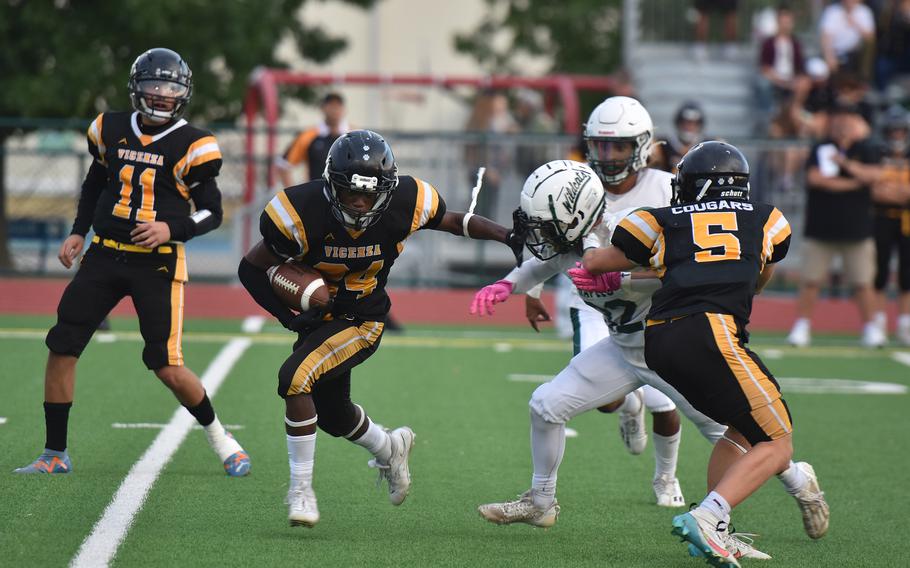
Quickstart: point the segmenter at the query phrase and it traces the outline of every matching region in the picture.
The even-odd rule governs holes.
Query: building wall
[[[285,42],[278,53],[296,70],[324,73],[369,73],[451,75],[483,75],[483,70],[471,57],[457,53],[454,47],[454,34],[470,32],[480,23],[488,7],[484,0],[461,0],[457,2],[442,0],[381,0],[369,11],[338,2],[307,2],[301,12],[301,18],[309,25],[319,25],[348,40],[348,48],[327,65],[316,65],[296,57],[292,46]],[[349,118],[354,126],[400,130],[459,130],[467,120],[472,92],[467,89],[454,93],[445,93],[437,89],[402,87],[378,89],[355,86],[342,86],[337,89],[347,98]],[[297,126],[318,121],[320,116],[316,108],[285,100],[282,105],[284,126]],[[545,59],[521,61],[521,67],[527,75],[544,74],[549,65]]]

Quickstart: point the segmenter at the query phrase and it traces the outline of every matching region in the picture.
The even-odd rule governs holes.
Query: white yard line
[[[896,361],[905,365],[910,366],[910,352],[902,351],[899,351],[892,353],[892,358]]]
[[[162,429],[168,426],[168,424],[162,423],[147,423],[143,422],[141,423],[112,423],[111,426],[114,429]],[[244,429],[245,425],[233,424],[223,424],[224,428],[229,431]],[[198,430],[203,429],[202,425],[196,424],[192,428]]]
[[[0,417],[0,425],[7,423],[7,418],[5,417]]]
[[[254,316],[249,316],[243,320],[241,328],[244,333],[259,333],[266,322],[266,317],[259,315]]]
[[[114,556],[159,474],[173,456],[195,423],[194,418],[181,406],[175,412],[169,423],[159,434],[137,463],[135,463],[121,484],[113,499],[84,542],[70,564],[74,568],[107,566]],[[230,371],[253,341],[248,338],[234,338],[219,352],[202,377],[202,383],[210,397],[214,396]]]

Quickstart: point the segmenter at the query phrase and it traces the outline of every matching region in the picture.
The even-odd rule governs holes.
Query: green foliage
[[[615,71],[621,62],[621,0],[576,0],[572,2],[553,2],[549,0],[486,0],[490,10],[474,31],[456,36],[455,47],[460,52],[472,55],[491,72],[521,74],[519,56],[549,57],[552,62],[550,71],[555,73],[606,74]]]
[[[316,26],[308,26],[297,17],[305,0],[161,0],[151,3],[138,0],[100,1],[59,0],[48,1],[0,0],[0,34],[4,39],[4,48],[0,52],[0,69],[4,69],[4,87],[0,92],[0,116],[29,117],[89,117],[105,109],[122,109],[128,106],[127,82],[130,65],[139,54],[152,47],[168,47],[182,54],[194,72],[194,99],[189,111],[197,118],[224,120],[235,117],[241,110],[248,77],[257,66],[287,67],[275,57],[275,47],[281,40],[290,39],[305,59],[324,63],[346,46],[346,41]],[[360,7],[370,6],[374,0],[344,0]]]

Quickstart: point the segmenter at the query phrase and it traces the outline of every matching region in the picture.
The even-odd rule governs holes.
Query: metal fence
[[[495,136],[460,133],[385,133],[396,152],[400,173],[425,179],[437,188],[451,210],[467,211],[478,165],[488,169],[476,212],[509,226],[525,176],[546,160],[566,157],[577,140],[573,137],[549,135],[519,135]],[[10,242],[17,273],[58,274],[65,272],[56,259],[56,250],[71,226],[81,183],[90,161],[81,132],[41,131],[7,141],[6,184]],[[218,181],[224,197],[225,219],[220,229],[188,243],[191,278],[232,280],[243,248],[242,228],[246,221],[255,221],[272,192],[261,182],[255,203],[243,204],[243,183],[245,174],[244,131],[220,127],[216,132],[225,159]],[[469,242],[444,233],[425,231],[410,237],[391,277],[392,284],[410,286],[473,286],[502,274],[512,263],[511,251],[499,243]],[[804,198],[802,164],[808,146],[795,142],[745,140],[736,141],[749,157],[755,173],[753,185],[757,198],[779,205],[793,224],[797,238],[800,233]],[[279,147],[291,139],[293,131],[282,132]],[[257,157],[259,172],[264,172],[265,158]],[[306,172],[294,172],[302,178]],[[798,254],[798,241],[793,250]]]

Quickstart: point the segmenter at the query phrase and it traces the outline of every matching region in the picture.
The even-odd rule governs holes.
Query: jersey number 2
[[[154,208],[154,184],[156,172],[154,168],[145,168],[139,176],[139,181],[142,191],[140,208],[136,211],[135,220],[145,222],[154,221],[156,216]],[[131,205],[133,186],[134,165],[124,165],[119,172],[119,178],[121,182],[120,200],[113,206],[113,216],[131,220],[133,209]]]
[[[372,262],[368,268],[359,272],[349,272],[348,266],[340,263],[320,262],[313,267],[326,275],[331,282],[329,286],[333,296],[339,283],[343,282],[344,289],[357,293],[356,299],[362,298],[372,293],[378,284],[376,276],[382,269],[384,263],[383,259]]]
[[[741,247],[739,239],[732,232],[738,230],[738,224],[736,214],[732,212],[702,212],[691,214],[692,231],[694,244],[701,249],[694,254],[696,262],[711,262],[733,260],[738,260],[741,256]]]

